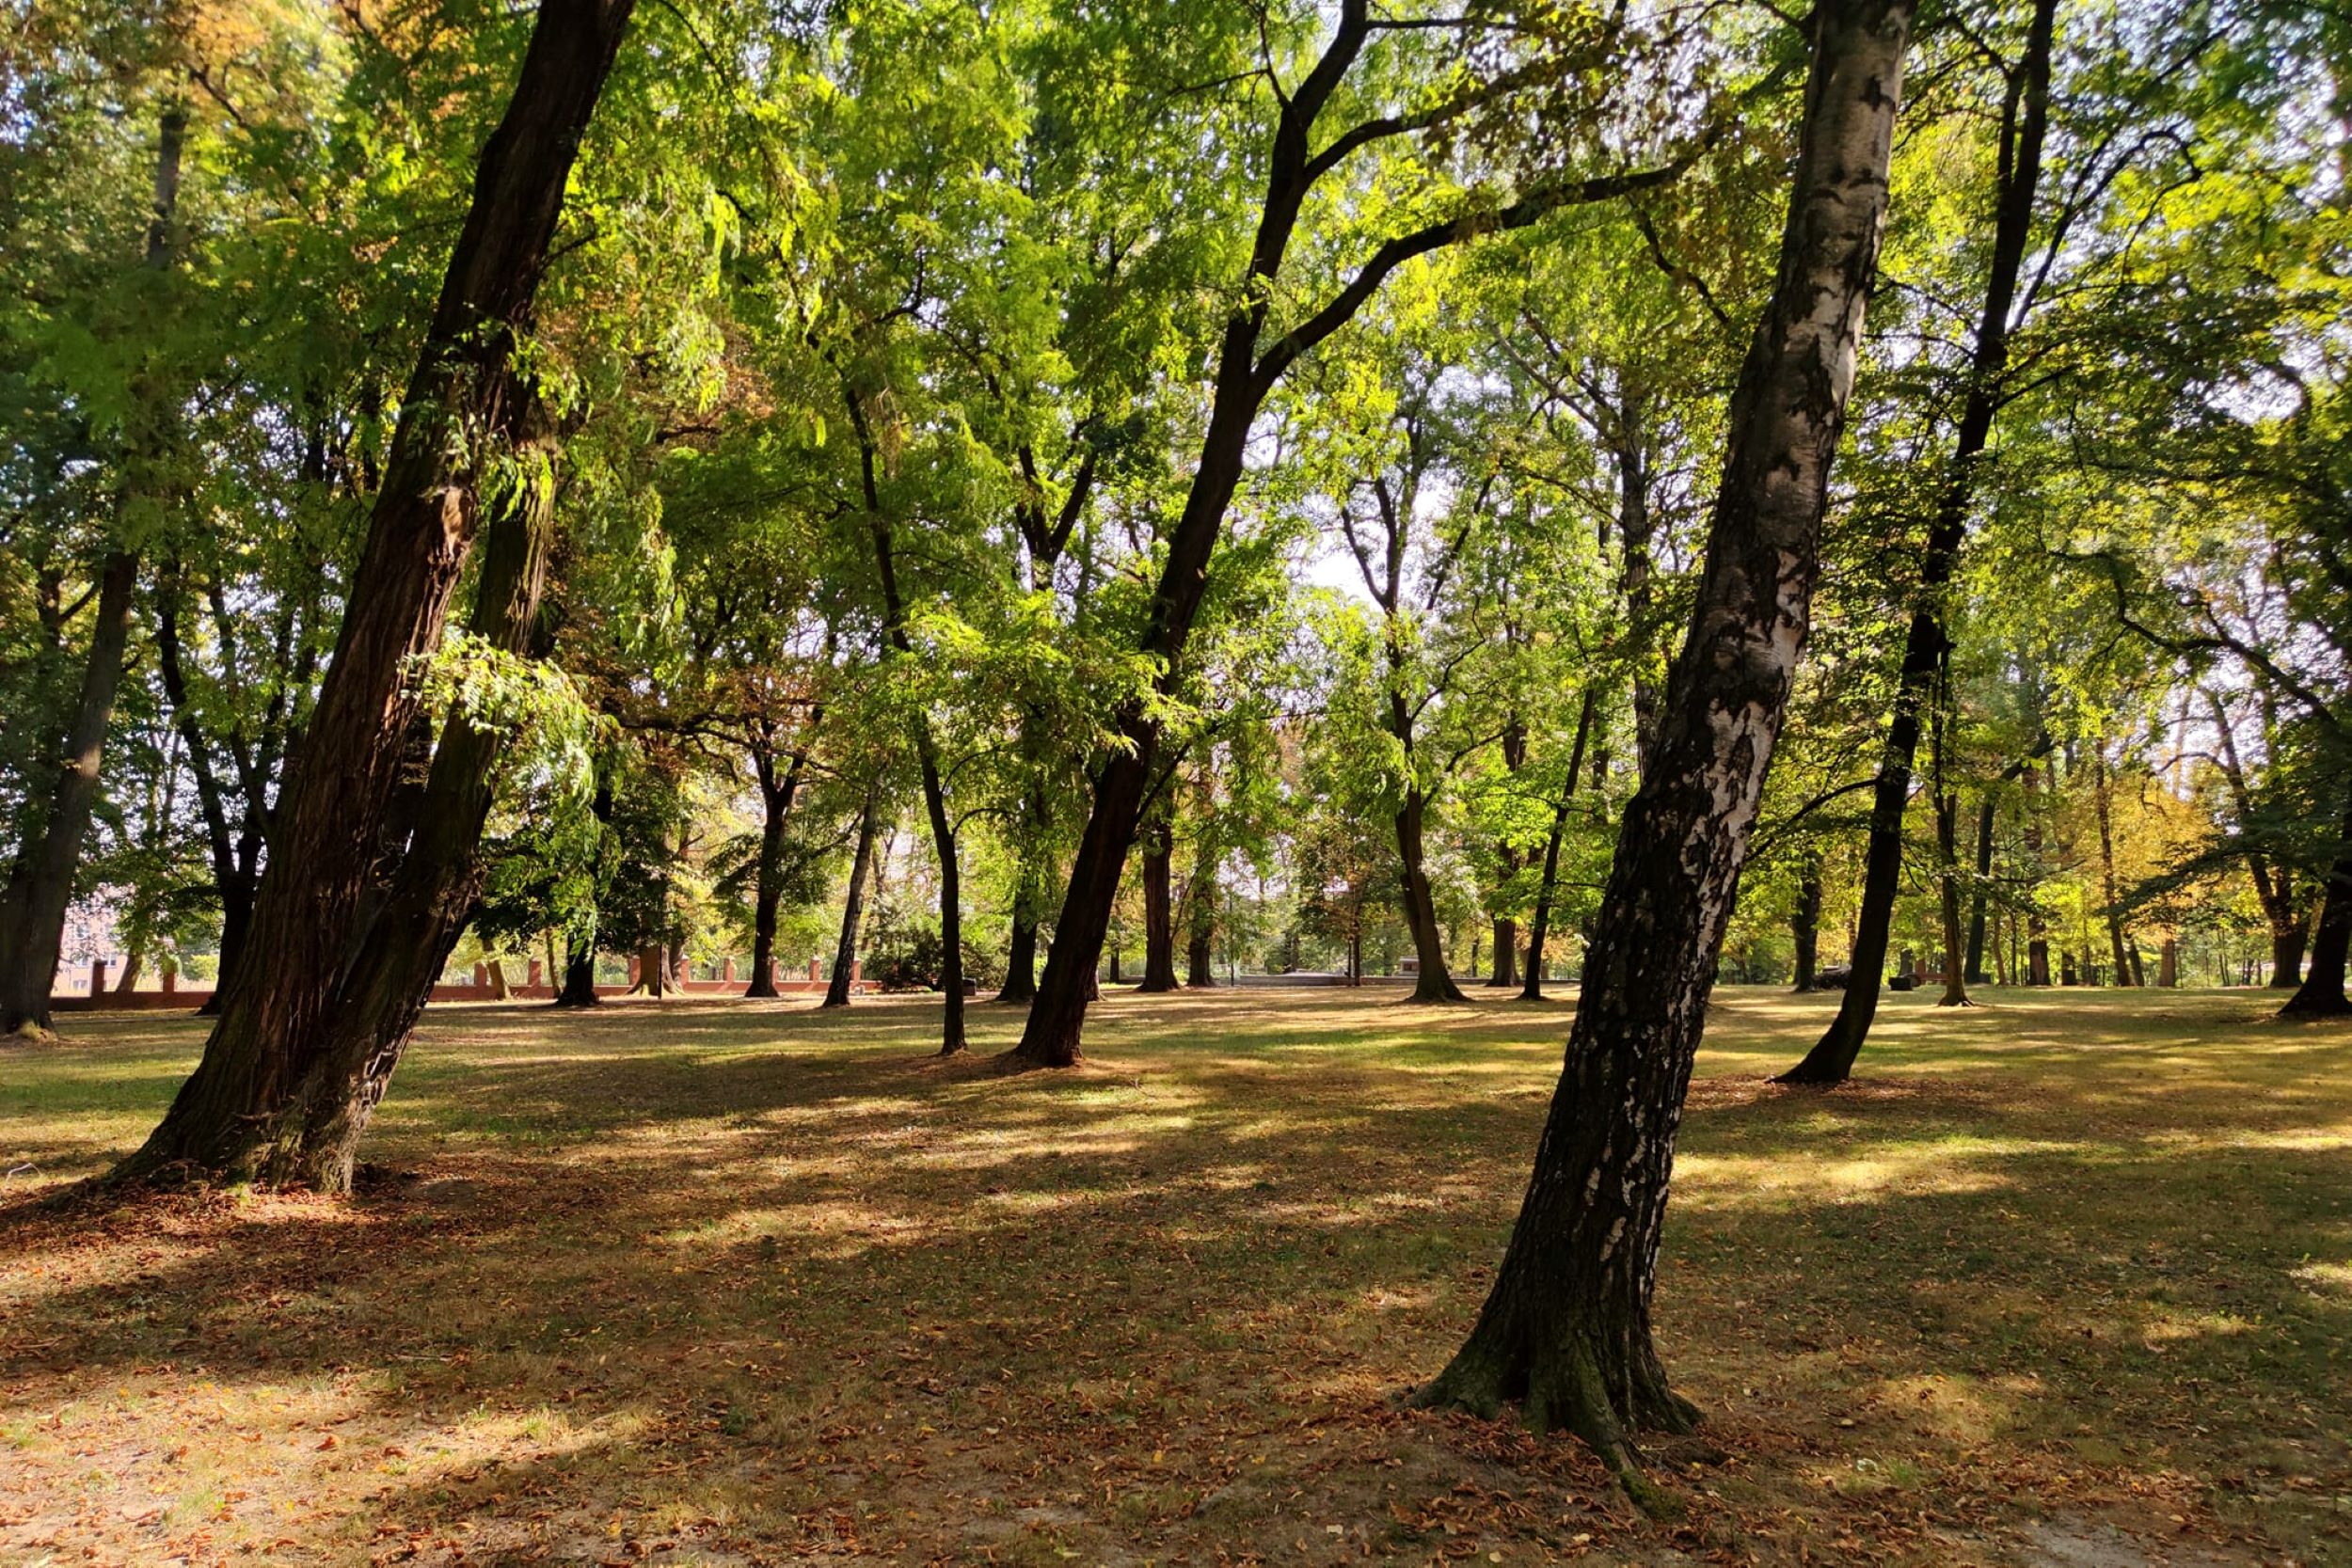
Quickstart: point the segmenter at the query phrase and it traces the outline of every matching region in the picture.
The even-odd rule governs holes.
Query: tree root
[[[1484,1419],[1499,1419],[1516,1393],[1523,1424],[1535,1433],[1565,1431],[1585,1444],[1606,1465],[1634,1506],[1650,1518],[1670,1522],[1683,1518],[1688,1509],[1681,1497],[1651,1479],[1593,1356],[1580,1350],[1565,1350],[1535,1358],[1538,1365],[1511,1370],[1472,1338],[1434,1381],[1411,1394],[1406,1402],[1415,1409],[1457,1409]],[[1632,1391],[1641,1423],[1669,1433],[1687,1435],[1702,1419],[1698,1407],[1664,1386],[1661,1370],[1653,1366],[1637,1374],[1636,1382],[1647,1386]]]

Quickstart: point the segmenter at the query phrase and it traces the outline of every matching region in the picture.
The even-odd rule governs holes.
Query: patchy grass
[[[140,1016],[72,1020],[66,1044],[1,1053],[0,1269],[0,1562],[791,1562],[837,1556],[993,1563],[1407,1560],[2105,1565],[2352,1560],[2352,1035],[2264,1023],[2268,999],[2242,994],[2003,993],[1962,1015],[1891,997],[1859,1084],[1827,1096],[1762,1083],[1809,1043],[1834,999],[1722,991],[1686,1127],[1658,1303],[1669,1364],[1710,1415],[1708,1440],[1655,1455],[1689,1513],[1671,1526],[1637,1518],[1573,1443],[1396,1406],[1467,1331],[1502,1243],[1556,1070],[1565,1006],[1403,1007],[1378,990],[1110,997],[1096,1013],[1094,1066],[1066,1076],[993,1071],[1018,1015],[976,1008],[977,1060],[929,1061],[932,1007],[908,1000],[818,1016],[803,1004],[636,1003],[580,1017],[525,1006],[434,1008],[370,1147],[390,1176],[350,1203],[231,1195],[166,1198],[101,1217],[34,1211],[20,1200],[101,1168],[151,1126],[201,1042],[197,1022]]]

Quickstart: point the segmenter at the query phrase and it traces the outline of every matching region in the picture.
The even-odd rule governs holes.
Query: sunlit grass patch
[[[1565,1005],[1412,1007],[1370,990],[1108,997],[1090,1037],[1103,1066],[1073,1075],[994,1071],[1019,1011],[977,1006],[971,1062],[931,1059],[932,1003],[632,1005],[580,1018],[522,1006],[434,1009],[367,1151],[392,1177],[352,1202],[178,1197],[111,1218],[8,1215],[0,1254],[0,1560],[88,1544],[112,1561],[300,1540],[316,1560],[366,1560],[382,1542],[473,1542],[468,1559],[784,1561],[860,1545],[904,1560],[1206,1561],[1260,1551],[1328,1561],[1457,1551],[1651,1562],[1696,1543],[1764,1562],[1856,1560],[1883,1516],[1942,1534],[1867,1560],[1996,1563],[2016,1521],[2094,1515],[2232,1560],[2352,1559],[2346,1347],[2352,1337],[2352,1038],[2263,1024],[2260,998],[1991,994],[1967,1016],[1893,997],[1855,1085],[1827,1096],[1768,1085],[1824,1023],[1835,999],[1723,990],[1685,1123],[1658,1308],[1670,1369],[1708,1412],[1719,1458],[1661,1448],[1661,1471],[1694,1508],[1687,1538],[1638,1521],[1572,1442],[1403,1410],[1397,1397],[1438,1370],[1476,1314],[1515,1212],[1559,1060]],[[75,1049],[0,1057],[0,1166],[38,1163],[24,1192],[92,1171],[145,1132],[201,1039],[187,1020],[77,1019]]]

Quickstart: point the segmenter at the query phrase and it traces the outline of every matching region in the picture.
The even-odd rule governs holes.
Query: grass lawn
[[[2133,1565],[2352,1562],[2352,1032],[2272,1025],[2256,993],[2002,993],[1962,1014],[1890,996],[1856,1085],[1828,1095],[1767,1087],[1827,1019],[1835,998],[1722,990],[1687,1117],[1657,1301],[1668,1365],[1709,1415],[1705,1441],[1653,1451],[1689,1512],[1672,1524],[1639,1518],[1573,1442],[1396,1406],[1469,1329],[1504,1240],[1555,1075],[1567,1006],[1411,1007],[1380,990],[1108,997],[1091,1020],[1092,1066],[1066,1075],[995,1071],[1018,1015],[976,1007],[973,1059],[928,1060],[936,1004],[635,1003],[583,1017],[525,1006],[434,1007],[369,1144],[385,1175],[356,1201],[181,1196],[98,1216],[25,1206],[136,1144],[195,1058],[198,1023],[135,1015],[67,1019],[69,1041],[0,1058],[0,1562],[767,1563],[866,1555],[910,1562],[1529,1561]]]

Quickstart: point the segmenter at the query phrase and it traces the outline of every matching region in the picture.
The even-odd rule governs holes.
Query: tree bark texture
[[[1831,465],[1842,428],[1885,211],[1892,131],[1915,0],[1823,0],[1810,18],[1813,50],[1792,191],[1774,289],[1741,371],[1728,415],[1729,444],[1688,633],[1672,673],[1650,763],[1628,810],[1588,953],[1575,1023],[1513,1238],[1474,1331],[1422,1399],[1488,1413],[1518,1400],[1531,1426],[1573,1430],[1608,1460],[1639,1499],[1648,1497],[1629,1434],[1644,1425],[1688,1430],[1696,1413],[1671,1391],[1651,1339],[1651,1296],[1677,1132],[1724,934],[1809,618]]]
[[[1147,829],[1140,861],[1145,923],[1145,969],[1137,991],[1152,993],[1172,992],[1178,986],[1173,956],[1172,850],[1165,823]]]
[[[1847,1081],[1875,1018],[1902,863],[1903,831],[1924,705],[1947,664],[1950,646],[1941,600],[1958,567],[1983,452],[1998,408],[2018,284],[2032,229],[2047,118],[2056,0],[2036,0],[2026,45],[2002,127],[2002,153],[1991,261],[1955,442],[1930,531],[1875,785],[1851,973],[1834,1022],[1805,1058],[1775,1082],[1827,1086]]]
[[[473,193],[408,389],[351,586],[337,646],[280,801],[270,865],[258,893],[249,945],[265,962],[246,965],[225,1003],[199,1066],[149,1141],[117,1174],[135,1178],[173,1165],[267,1181],[294,1175],[306,1108],[294,1097],[315,1067],[394,786],[405,736],[418,709],[413,667],[436,648],[470,545],[484,478],[512,453],[529,399],[512,352],[517,332],[528,325],[578,148],[618,49],[633,0],[543,0],[506,114],[480,155]]]

